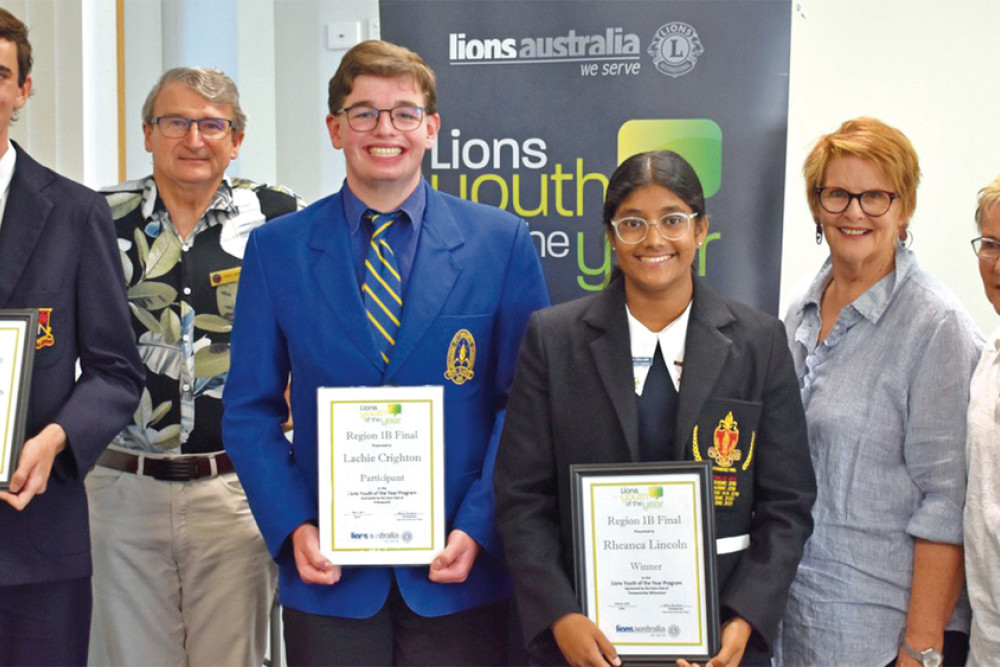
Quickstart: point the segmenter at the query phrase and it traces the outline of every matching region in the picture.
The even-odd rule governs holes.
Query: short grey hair
[[[982,230],[982,218],[985,212],[1000,201],[1000,175],[990,183],[981,189],[977,195],[977,208],[975,214],[975,221],[980,234]]]
[[[142,119],[145,124],[152,124],[154,107],[157,96],[166,84],[174,82],[186,85],[214,105],[221,106],[229,106],[233,111],[232,127],[235,132],[242,132],[247,124],[247,116],[240,106],[238,89],[231,78],[218,69],[195,67],[176,67],[165,72],[147,96],[142,108]]]

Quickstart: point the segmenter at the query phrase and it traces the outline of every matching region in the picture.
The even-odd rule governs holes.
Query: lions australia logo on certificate
[[[443,386],[427,387],[371,387],[319,388],[317,422],[319,465],[320,548],[335,565],[416,565],[429,563],[444,546],[444,469]]]

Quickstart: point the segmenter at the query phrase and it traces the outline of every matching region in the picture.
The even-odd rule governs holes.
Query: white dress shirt
[[[16,161],[16,151],[8,138],[6,150],[0,160],[0,222],[2,222],[8,198],[11,181]]]
[[[967,444],[968,483],[964,519],[965,553],[967,588],[973,612],[970,636],[970,652],[968,665],[994,665],[1000,654],[1000,547],[1000,329],[997,329],[984,348],[982,356],[971,381]]]
[[[685,347],[685,341],[691,307],[690,300],[685,309],[678,317],[659,332],[652,332],[636,319],[626,307],[630,336],[630,343],[636,394],[640,396],[655,353],[657,343],[659,343],[670,376],[675,388],[679,393]]]

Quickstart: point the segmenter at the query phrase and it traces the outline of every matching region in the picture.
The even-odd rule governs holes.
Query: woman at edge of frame
[[[570,464],[708,459],[714,431],[735,421],[740,436],[731,460],[713,460],[713,474],[734,482],[716,497],[717,564],[723,645],[711,662],[714,667],[766,664],[804,543],[811,532],[815,485],[802,406],[783,327],[776,318],[716,295],[691,269],[709,226],[701,183],[690,164],[674,152],[664,151],[634,155],[621,164],[610,179],[603,211],[604,225],[618,264],[606,290],[532,315],[510,396],[495,472],[498,523],[515,584],[515,596],[529,653],[537,664],[605,665],[620,663],[614,647],[579,607],[574,588]],[[646,381],[663,389],[663,398],[650,391],[641,407]],[[669,426],[650,429],[663,417]]]
[[[968,604],[959,602],[963,586],[962,512],[966,486],[965,445],[969,384],[983,344],[979,330],[957,298],[918,263],[910,228],[920,180],[919,158],[911,142],[900,130],[868,116],[848,120],[816,142],[803,164],[804,184],[819,244],[825,239],[830,254],[802,295],[791,303],[784,321],[806,412],[818,494],[813,510],[815,526],[792,584],[776,655],[779,665],[846,664],[909,667],[964,665],[968,644]],[[935,220],[934,233],[948,232],[947,223]]]
[[[996,575],[996,567],[1000,560],[1000,436],[1000,329],[995,329],[990,335],[971,382],[966,451],[968,483],[964,513],[964,548],[968,595],[972,612],[967,667],[989,667],[1000,654],[1000,579]],[[972,241],[985,294],[995,311],[1000,315],[1000,175],[978,192],[975,220],[978,237]]]

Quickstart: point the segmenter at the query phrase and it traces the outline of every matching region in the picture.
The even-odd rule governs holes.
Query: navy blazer
[[[40,165],[15,143],[17,157],[0,231],[0,308],[47,308],[51,332],[36,350],[26,431],[29,439],[50,423],[59,423],[67,434],[67,448],[56,457],[46,492],[35,497],[21,513],[0,502],[0,586],[84,577],[91,574],[88,509],[83,479],[104,448],[131,418],[143,386],[142,366],[132,334],[119,254],[110,211],[102,196]],[[81,375],[76,377],[76,362],[80,361]]]
[[[512,572],[525,637],[540,654],[551,654],[554,644],[548,627],[564,614],[580,611],[575,596],[569,466],[575,463],[639,462],[638,417],[623,280],[619,278],[601,293],[535,313],[528,328],[511,394],[496,469],[498,523]],[[811,507],[815,497],[815,483],[798,385],[782,326],[778,319],[721,297],[696,278],[687,333],[674,440],[675,449],[684,449],[684,459],[710,461],[714,431],[730,412],[738,423],[740,460],[724,467],[714,461],[716,537],[749,540],[749,547],[718,556],[719,599],[724,619],[738,613],[754,627],[757,647],[765,650],[775,635],[804,544],[812,529]]]
[[[441,616],[509,597],[510,586],[494,522],[493,466],[506,401],[524,331],[531,312],[549,303],[540,264],[526,224],[508,213],[437,192],[423,181],[427,196],[423,222],[409,279],[396,344],[385,372],[364,309],[340,192],[301,210],[255,229],[251,234],[244,259],[231,342],[231,369],[224,395],[224,445],[234,461],[262,533],[279,566],[282,603],[307,613],[359,618],[375,615],[387,598],[394,571],[384,567],[345,567],[340,582],[328,587],[302,583],[290,550],[290,535],[301,523],[318,519],[316,389],[323,386],[445,385],[445,506],[447,530],[462,529],[482,547],[466,582],[457,585],[429,582],[427,566],[394,568],[399,589],[410,608],[423,616]],[[446,378],[451,343],[463,329],[471,335],[475,348],[474,378],[460,385]],[[291,448],[280,428],[287,414],[283,393],[290,374],[295,431]]]

